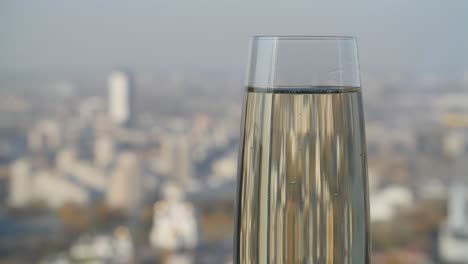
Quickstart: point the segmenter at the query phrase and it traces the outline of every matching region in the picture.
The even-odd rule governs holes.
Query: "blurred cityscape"
[[[212,71],[138,72],[126,69],[92,74],[1,74],[0,80],[0,263],[232,263],[233,210],[243,89],[240,75]],[[430,74],[415,76],[394,73],[366,76],[363,86],[367,132],[371,218],[372,227],[373,263],[468,263],[468,108],[468,73],[457,78]]]

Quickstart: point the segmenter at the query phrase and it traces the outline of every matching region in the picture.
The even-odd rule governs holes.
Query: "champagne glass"
[[[365,135],[356,40],[352,37],[266,36],[259,36],[252,39],[242,125],[237,188],[235,239],[234,244],[234,263],[246,264],[283,263],[340,263],[358,264],[369,263],[369,221]]]

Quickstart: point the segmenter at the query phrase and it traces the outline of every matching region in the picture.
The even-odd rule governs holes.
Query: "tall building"
[[[171,160],[173,168],[172,170],[173,176],[183,183],[187,183],[187,181],[191,180],[193,176],[193,171],[194,171],[192,159],[190,152],[190,143],[189,139],[187,135],[178,135],[173,138],[174,141],[172,143],[173,145],[172,160]]]
[[[130,74],[122,71],[117,71],[110,74],[108,82],[109,90],[109,115],[111,120],[115,123],[122,126],[130,126],[133,116],[133,88],[133,82]]]
[[[32,199],[31,184],[32,186],[32,176],[31,165],[29,161],[25,160],[18,160],[11,165],[10,172],[10,179],[9,192],[8,203],[10,207],[17,208],[21,208],[29,205]]]
[[[451,195],[449,200],[448,213],[448,225],[452,230],[466,233],[468,236],[468,199],[467,188],[461,183],[452,186]]]
[[[468,200],[467,187],[462,183],[457,183],[452,186],[450,191],[448,207],[448,217],[446,225],[441,228],[439,238],[439,255],[443,263],[465,263],[468,258]]]
[[[132,210],[138,210],[142,197],[141,174],[139,160],[136,154],[129,152],[124,152],[118,156],[116,165],[113,171],[112,171],[107,193],[107,203],[110,208],[127,211],[128,213],[132,213]]]
[[[184,120],[173,120],[169,131],[163,136],[161,148],[161,153],[163,157],[168,175],[180,183],[185,184],[192,180],[194,175],[194,166],[191,151],[190,133],[189,133],[187,125]]]
[[[190,141],[188,135],[173,133],[175,134],[171,134],[167,133],[169,134],[164,135],[161,144],[161,157],[159,160],[159,169],[165,174],[180,183],[185,184],[189,181],[193,179],[194,170],[194,166],[190,151]]]
[[[104,168],[110,165],[114,158],[115,152],[115,146],[114,142],[112,138],[108,136],[101,136],[95,138],[94,149],[94,159],[95,165],[96,165],[101,168]]]

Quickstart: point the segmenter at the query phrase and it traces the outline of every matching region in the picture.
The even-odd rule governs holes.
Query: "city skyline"
[[[2,180],[5,200],[0,208],[0,220],[6,221],[3,227],[4,237],[0,236],[0,252],[12,252],[10,258],[17,259],[27,251],[31,260],[39,245],[28,247],[20,240],[25,236],[41,243],[71,243],[68,248],[40,254],[46,264],[50,258],[108,258],[114,255],[150,259],[190,259],[195,262],[216,256],[220,263],[226,263],[230,256],[234,188],[237,168],[237,148],[242,98],[226,93],[237,85],[232,76],[202,75],[184,72],[169,76],[162,74],[151,76],[135,73],[137,96],[133,98],[119,95],[119,105],[125,108],[134,100],[139,107],[134,113],[134,125],[127,127],[121,118],[112,121],[112,84],[108,82],[111,71],[91,81],[69,79],[65,76],[29,81],[23,79],[0,82],[4,88],[17,87],[22,89],[0,89],[3,115],[18,117],[2,119],[0,149],[5,171]],[[443,80],[436,76],[419,75],[410,80],[389,75],[371,77],[373,89],[365,90],[370,198],[373,248],[373,258],[379,264],[395,255],[412,263],[438,259],[435,252],[454,259],[460,251],[446,250],[454,243],[463,246],[466,241],[454,242],[452,228],[444,224],[445,216],[463,225],[463,203],[448,196],[451,184],[460,181],[466,168],[462,161],[468,156],[467,112],[465,88],[468,82],[460,77],[443,90],[437,89]],[[63,241],[40,235],[43,228],[53,234],[69,234]],[[117,74],[118,87],[126,82],[122,75]],[[403,84],[413,82],[414,89],[406,90]],[[181,217],[186,218],[182,225],[172,223]],[[179,186],[181,193],[169,191],[174,185]],[[413,235],[412,239],[401,232],[407,229]],[[440,240],[433,236],[434,232],[442,234]],[[162,90],[155,90],[152,85],[158,85]],[[424,232],[418,231],[423,221]],[[25,250],[12,251],[12,246]],[[105,254],[97,249],[108,248]],[[41,103],[53,100],[53,105]],[[17,234],[19,239],[12,239],[12,234]],[[72,235],[69,230],[81,231]],[[177,235],[165,240],[173,232]],[[400,228],[394,223],[405,223]],[[223,91],[218,87],[231,87]],[[444,211],[448,207],[448,217]]]
[[[217,114],[224,117],[215,123],[211,113],[196,112],[193,118],[176,115],[170,115],[164,120],[149,116],[145,108],[143,112],[133,111],[135,86],[131,82],[132,77],[128,72],[108,72],[107,82],[103,82],[105,94],[69,95],[68,103],[58,100],[56,105],[69,110],[46,114],[43,110],[25,129],[19,129],[18,135],[25,140],[26,146],[18,157],[10,157],[11,161],[0,165],[8,168],[8,180],[0,182],[0,187],[5,188],[6,198],[0,205],[0,222],[18,218],[20,222],[4,223],[0,226],[0,251],[15,261],[26,259],[48,263],[55,260],[73,260],[90,259],[114,261],[126,259],[132,263],[147,260],[169,260],[188,250],[190,260],[215,256],[223,261],[229,256],[228,245],[215,245],[216,239],[207,238],[203,221],[212,221],[208,212],[221,211],[223,215],[229,215],[236,175],[235,156],[237,138],[236,127],[240,123],[238,111],[225,111]],[[22,243],[24,237],[32,243],[56,243],[61,246],[52,246],[55,253],[39,253],[40,257],[34,256],[31,252],[42,248],[37,245],[30,248],[27,254],[17,254],[16,245],[30,247]],[[211,205],[203,193],[208,190],[222,203]],[[57,95],[53,90],[40,93],[51,100]],[[35,95],[21,95],[28,103],[37,100]],[[208,247],[215,247],[216,251],[210,254],[202,253]],[[225,228],[213,233],[230,234],[229,230]],[[40,231],[47,228],[51,236],[44,236]],[[27,116],[31,109],[19,111]],[[9,234],[1,236],[3,229],[9,230]],[[226,221],[222,225],[231,225],[231,221]],[[0,152],[4,149],[0,140]],[[43,219],[36,224],[35,218]],[[234,99],[229,104],[236,104]],[[58,233],[64,236],[57,238]]]
[[[434,264],[449,261],[465,263],[468,240],[468,53],[467,1],[413,0],[294,2],[261,0],[232,2],[215,0],[165,2],[161,1],[128,2],[123,0],[62,2],[51,0],[37,1],[0,1],[0,262],[49,264],[94,261],[98,263],[209,263],[232,264],[239,137],[245,87],[243,83],[250,37],[254,35],[353,35],[358,39],[367,148],[370,231],[372,263]]]

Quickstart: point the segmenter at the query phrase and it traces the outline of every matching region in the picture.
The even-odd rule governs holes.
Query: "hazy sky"
[[[246,63],[250,35],[280,34],[293,35],[354,35],[358,37],[361,62],[363,70],[402,70],[410,72],[464,71],[468,69],[468,0],[449,0],[317,1],[260,1],[250,0],[224,1],[220,0],[192,1],[108,1],[104,0],[82,1],[12,1],[0,1],[0,71],[45,70],[82,70],[105,69],[123,65],[133,68],[158,68],[188,66],[198,68],[209,68],[242,69]]]

